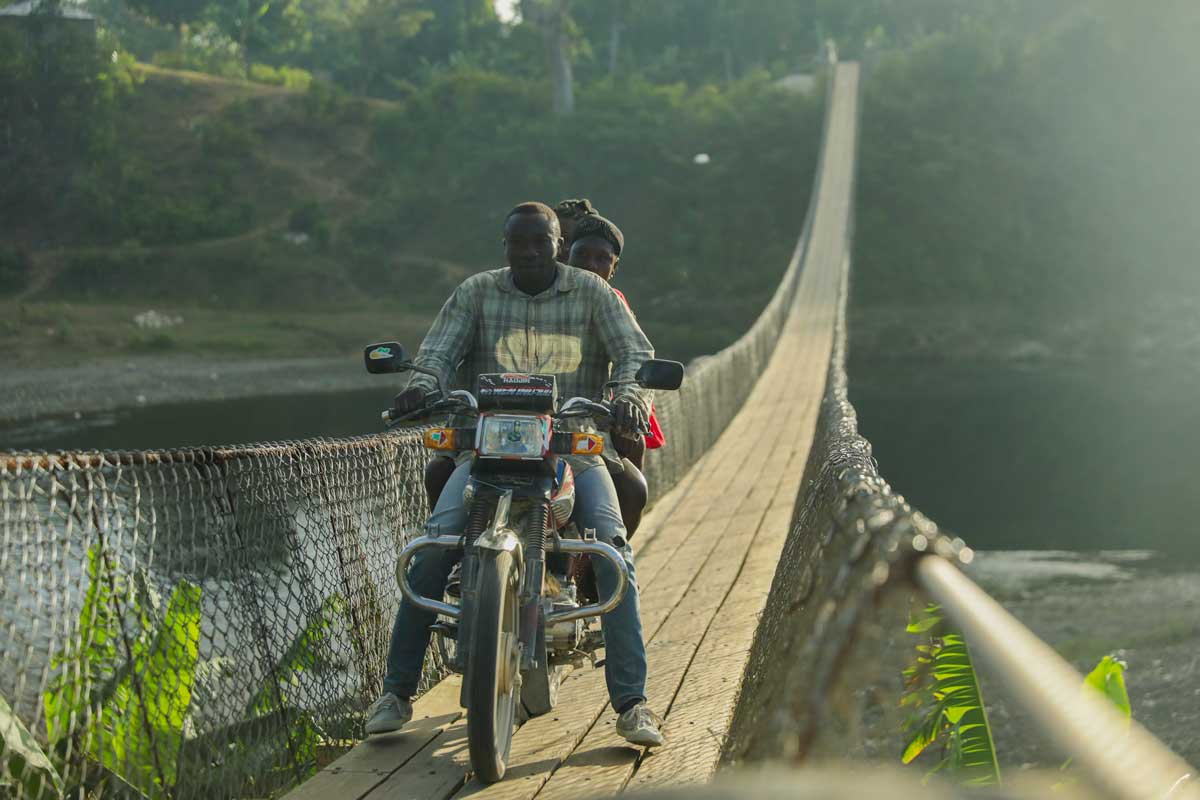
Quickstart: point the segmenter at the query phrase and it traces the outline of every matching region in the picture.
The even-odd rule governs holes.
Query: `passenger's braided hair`
[[[559,202],[554,208],[554,212],[560,221],[565,220],[578,220],[588,216],[595,216],[599,213],[587,198],[580,199],[566,199]]]

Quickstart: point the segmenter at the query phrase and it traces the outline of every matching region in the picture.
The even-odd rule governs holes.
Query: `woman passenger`
[[[624,468],[622,473],[612,472],[628,537],[632,538],[637,529],[648,498],[648,488],[643,472],[645,450],[661,448],[665,443],[665,438],[652,408],[649,422],[650,430],[643,439],[631,439],[614,435],[613,441]],[[594,273],[609,283],[615,275],[624,243],[623,233],[609,220],[594,213],[580,217],[575,224],[567,264]],[[628,300],[615,286],[612,290],[628,305]]]

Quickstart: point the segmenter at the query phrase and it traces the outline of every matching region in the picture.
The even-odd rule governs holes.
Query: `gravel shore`
[[[30,367],[0,366],[0,423],[21,422],[47,416],[84,414],[143,405],[294,393],[331,392],[371,387],[371,376],[364,371],[358,354],[337,358],[226,360],[189,356],[143,356],[95,361],[72,367]]]

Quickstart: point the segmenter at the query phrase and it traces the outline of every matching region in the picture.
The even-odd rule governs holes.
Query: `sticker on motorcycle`
[[[603,453],[604,449],[604,444],[603,439],[599,434],[587,433],[574,433],[572,439],[572,455],[599,455]]]
[[[434,428],[425,432],[424,437],[424,445],[427,449],[438,450],[451,450],[455,449],[455,441],[454,430],[449,428]]]
[[[371,360],[380,360],[390,358],[393,356],[391,348],[387,347],[378,347],[371,351],[367,357]]]

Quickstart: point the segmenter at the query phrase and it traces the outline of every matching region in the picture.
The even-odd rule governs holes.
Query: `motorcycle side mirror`
[[[681,386],[684,375],[684,366],[681,362],[659,359],[652,359],[643,363],[634,376],[638,384],[646,388],[657,390],[676,390]]]
[[[384,342],[367,346],[364,350],[364,361],[367,371],[372,374],[387,374],[396,373],[408,370],[410,366],[405,349],[402,344],[395,342]]]

